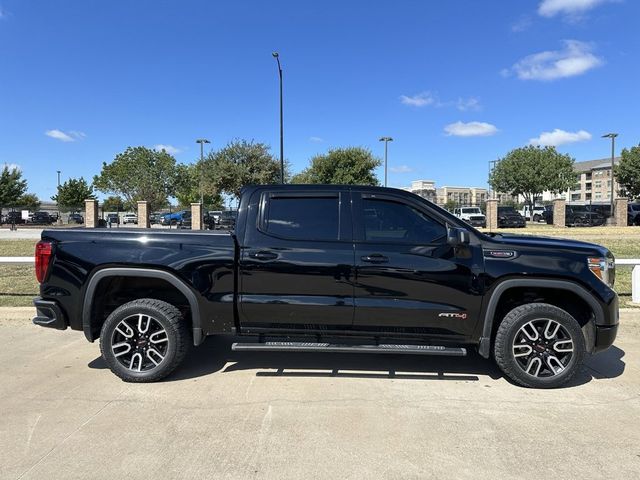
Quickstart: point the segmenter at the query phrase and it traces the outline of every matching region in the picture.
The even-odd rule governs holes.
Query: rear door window
[[[303,240],[338,240],[340,234],[339,227],[340,223],[339,202],[339,195],[330,195],[326,196],[274,196],[268,199],[264,223],[266,233],[276,236],[292,239]]]

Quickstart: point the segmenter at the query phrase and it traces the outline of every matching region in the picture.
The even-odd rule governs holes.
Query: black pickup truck
[[[428,201],[406,191],[376,187],[275,185],[246,187],[241,196],[237,221],[233,232],[76,229],[44,231],[36,249],[36,274],[41,285],[34,324],[61,329],[82,330],[89,341],[100,340],[102,355],[113,372],[126,381],[144,382],[162,379],[181,363],[190,345],[200,345],[208,335],[233,334],[239,339],[232,348],[238,351],[351,352],[463,356],[472,348],[485,358],[493,357],[506,376],[519,385],[548,388],[563,385],[576,373],[585,355],[607,349],[614,341],[618,326],[618,299],[612,288],[615,276],[613,256],[605,247],[582,242],[530,236],[485,234]]]

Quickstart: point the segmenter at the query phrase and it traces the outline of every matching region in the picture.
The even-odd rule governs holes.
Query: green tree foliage
[[[558,153],[554,147],[528,146],[514,149],[497,163],[489,178],[489,183],[495,191],[510,194],[514,196],[521,195],[532,209],[534,197],[541,196],[544,191],[549,191],[553,193],[561,193],[571,188],[575,184],[576,175],[573,169],[574,159],[567,155]]]
[[[176,160],[164,150],[159,152],[145,147],[129,147],[122,153],[118,154],[110,164],[104,163],[100,174],[95,176],[93,182],[96,189],[105,193],[123,196],[126,204],[136,208],[138,201],[148,200],[150,211],[156,210],[166,205],[168,196],[173,195],[173,187],[176,176]]]
[[[203,166],[199,161],[197,164],[178,164],[177,169],[175,188],[175,196],[179,204],[186,207],[193,203],[200,201],[200,183],[202,179],[204,209],[210,210],[222,209],[223,204],[223,200],[220,194],[216,191],[216,186],[202,178]]]
[[[51,197],[62,209],[78,209],[82,207],[86,199],[94,198],[92,186],[82,177],[78,179],[71,178],[58,187],[57,194]]]
[[[16,206],[18,199],[26,192],[27,186],[27,182],[22,177],[21,171],[17,168],[10,169],[8,165],[5,165],[0,173],[0,207]]]
[[[123,199],[119,196],[115,195],[116,196],[110,196],[105,199],[102,206],[103,211],[108,212],[117,212],[125,210],[125,204]]]
[[[204,161],[204,179],[205,187],[209,193],[220,192],[238,197],[242,188],[247,185],[262,184],[274,184],[280,182],[280,162],[272,156],[267,145],[261,143],[249,142],[245,140],[234,140],[217,152],[211,152]],[[285,179],[287,174],[285,170]]]
[[[32,211],[36,210],[40,207],[41,203],[39,199],[36,194],[27,193],[20,196],[17,201],[17,205],[21,207],[26,208]]]
[[[317,155],[310,160],[310,166],[292,178],[292,183],[333,184],[368,185],[378,185],[379,183],[374,170],[381,165],[381,161],[372,154],[370,150],[360,147],[334,148],[325,154]]]
[[[640,145],[631,148],[622,150],[620,163],[615,166],[615,178],[618,183],[626,192],[631,198],[640,198]]]

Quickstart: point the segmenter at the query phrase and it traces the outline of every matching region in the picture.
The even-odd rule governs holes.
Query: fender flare
[[[562,290],[567,290],[577,295],[587,303],[591,308],[594,314],[596,324],[604,323],[604,314],[601,307],[595,298],[583,287],[570,281],[547,279],[530,278],[526,279],[508,279],[501,282],[494,288],[486,308],[483,324],[482,335],[479,342],[478,353],[485,358],[489,358],[491,347],[491,340],[494,316],[500,299],[503,293],[510,288],[527,287],[535,287],[550,288]]]
[[[91,323],[91,312],[95,295],[95,291],[101,280],[111,277],[137,277],[154,278],[163,280],[175,287],[184,295],[188,302],[191,312],[193,339],[194,345],[198,345],[202,342],[204,338],[201,326],[201,317],[199,304],[196,296],[186,283],[175,275],[169,272],[163,270],[143,268],[135,268],[116,267],[112,268],[106,268],[99,270],[92,275],[88,282],[83,299],[82,316],[83,330],[86,338],[92,343],[95,339],[92,334]]]

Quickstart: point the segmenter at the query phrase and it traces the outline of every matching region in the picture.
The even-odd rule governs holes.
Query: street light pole
[[[612,133],[614,132],[603,135],[602,134],[602,138],[611,138],[611,175],[610,173],[611,181],[611,196],[610,200],[611,210],[611,216],[613,219],[614,215],[615,202],[614,197],[614,172],[615,150],[615,139],[618,135],[618,133]]]
[[[387,187],[387,176],[388,178],[387,171],[388,171],[387,166],[388,144],[388,142],[393,141],[392,137],[385,136],[380,138],[379,141],[383,141],[384,143],[384,186]]]
[[[276,60],[278,69],[279,77],[279,86],[280,120],[280,164],[281,168],[280,175],[280,183],[284,185],[284,167],[283,144],[283,75],[278,52],[273,52],[272,55]]]
[[[196,140],[196,143],[200,144],[200,181],[199,183],[200,195],[201,211],[203,208],[203,187],[204,165],[204,144],[209,144],[210,142],[209,140],[202,138]]]

